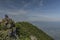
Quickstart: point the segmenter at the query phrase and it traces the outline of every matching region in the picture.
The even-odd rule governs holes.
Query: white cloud
[[[2,7],[3,10],[0,9],[0,13],[2,13],[2,14],[15,15],[15,16],[18,16],[21,17],[20,15],[23,15],[23,17],[22,18],[18,18],[19,20],[22,20],[22,19],[25,20],[25,19],[29,21],[60,21],[60,19],[59,18],[51,18],[51,16],[48,16],[48,15],[41,15],[41,13],[38,13],[38,14],[34,12],[32,13],[32,12],[30,12],[32,10],[28,9],[26,7],[29,7],[29,6],[37,6],[33,4],[36,4],[40,6],[43,6],[44,4],[43,4],[44,0],[41,0],[39,1],[39,0],[34,0],[30,2],[22,1],[22,5],[20,5],[19,3],[16,4],[13,1],[10,1],[10,0],[6,1],[8,6],[9,6],[6,8],[5,9]],[[31,15],[29,16],[29,13],[31,13]],[[22,6],[22,7],[19,7],[19,6]],[[10,9],[10,8],[12,8]],[[28,14],[26,15],[26,14]],[[13,3],[13,4],[12,4]],[[14,4],[14,5],[13,4]],[[22,6],[23,5],[23,6]],[[1,7],[0,7],[1,8]],[[26,9],[25,9],[26,8]],[[35,13],[35,14],[34,13]],[[28,15],[28,16],[27,16]]]
[[[42,15],[38,14],[34,14],[27,19],[30,21],[60,21],[60,19],[58,18],[53,18],[55,17],[52,18],[50,14],[50,16],[48,15]]]
[[[9,12],[6,14],[17,15],[23,15],[28,13],[28,11],[23,10],[19,10],[14,12]]]
[[[42,3],[45,1],[41,0],[40,2],[40,6],[41,6],[45,5]]]
[[[31,16],[29,13],[31,12],[29,10],[25,10],[21,9],[17,10],[10,10],[6,9],[8,10],[0,10],[0,13],[6,14],[14,16],[15,15],[16,16],[20,16],[13,19],[17,20],[16,19],[20,20],[31,21],[60,21],[60,18],[55,18],[50,16],[52,15],[45,15],[38,13],[31,13]]]
[[[6,9],[8,10],[0,10],[0,13],[6,14],[15,15],[24,15],[28,13],[30,11],[21,9],[19,10],[10,10]]]

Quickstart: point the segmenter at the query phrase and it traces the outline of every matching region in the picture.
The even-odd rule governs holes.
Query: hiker
[[[4,30],[5,29],[11,26],[10,23],[13,22],[12,19],[9,18],[8,15],[5,15],[5,18],[2,19],[2,22],[4,26]]]
[[[9,32],[10,35],[15,37],[16,33],[16,29],[14,21],[7,16],[9,15],[5,15],[5,17],[6,18],[2,19],[2,23],[4,24],[4,29],[10,29],[10,34]]]

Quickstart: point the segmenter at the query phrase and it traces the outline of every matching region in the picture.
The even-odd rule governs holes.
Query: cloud
[[[41,6],[45,5],[43,4],[44,0],[41,0],[40,2],[40,6]]]
[[[19,6],[19,7],[23,7],[26,6],[27,7],[27,6],[30,6],[30,7],[36,7],[39,6],[39,5],[42,6],[43,5],[43,2],[44,0],[5,0],[5,1],[1,1],[1,4],[5,5],[9,7],[9,5],[13,5],[17,7]],[[28,5],[27,4],[28,4]],[[26,5],[27,5],[27,6]]]
[[[15,16],[20,15],[24,15],[28,13],[30,11],[26,10],[20,9],[22,10],[0,10],[0,13],[12,15],[17,15]]]
[[[40,6],[40,7],[44,5],[44,3],[43,4],[44,0],[5,0],[5,1],[3,1],[1,0],[1,3],[0,3],[1,5],[0,5],[0,12],[1,14],[8,14],[9,15],[15,16],[14,18],[15,20],[18,19],[18,20],[27,20],[27,21],[57,21],[57,19],[55,20],[55,18],[50,18],[49,16],[46,15],[41,15],[41,13],[38,13],[38,12],[37,13],[36,14],[34,10],[36,7]],[[32,14],[29,16],[30,13]],[[58,20],[59,21],[60,19]],[[34,12],[33,11],[34,11]],[[38,13],[38,14],[37,13]],[[44,14],[44,13],[43,13]]]
[[[13,16],[13,18],[15,21],[60,21],[60,19],[58,18],[51,17],[51,15],[46,15],[38,13],[34,13],[34,12],[30,14],[30,10],[18,9],[20,10],[12,10],[9,9],[5,10],[0,10],[0,13],[3,14],[7,14]],[[12,17],[11,16],[11,18],[12,18]],[[17,19],[18,19],[19,20],[17,20]]]
[[[47,21],[45,22],[50,21],[48,22],[60,21],[60,19],[58,18],[51,17],[51,15],[47,15],[35,14],[31,14],[33,15],[29,16],[28,20],[31,21]]]

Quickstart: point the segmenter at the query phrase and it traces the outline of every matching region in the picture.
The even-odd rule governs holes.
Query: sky
[[[5,13],[6,14],[10,17],[16,21],[60,21],[60,0],[0,0],[0,19],[4,18]]]

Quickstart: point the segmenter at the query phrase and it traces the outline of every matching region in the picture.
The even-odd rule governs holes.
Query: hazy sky
[[[17,21],[60,21],[60,0],[0,0],[0,19],[4,17],[5,14],[7,14],[12,18]]]

